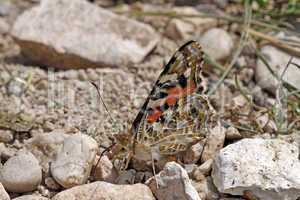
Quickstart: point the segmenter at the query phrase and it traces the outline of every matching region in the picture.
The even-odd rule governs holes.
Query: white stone
[[[34,61],[43,65],[59,68],[79,68],[94,67],[117,66],[123,66],[130,63],[137,63],[142,61],[145,57],[155,46],[158,41],[158,35],[151,26],[125,17],[117,15],[110,11],[102,8],[83,0],[44,0],[37,6],[24,12],[16,21],[11,32],[14,37],[21,48],[21,50],[26,57]]]
[[[99,181],[92,183],[73,187],[73,188],[63,191],[54,196],[51,200],[74,200],[74,198],[82,200],[91,200],[95,199],[102,200],[156,200],[150,190],[147,186],[142,184],[126,185],[116,185],[109,183]]]
[[[5,190],[1,182],[0,183],[0,199],[3,200],[10,200],[10,197],[9,196]]]
[[[49,162],[53,161],[62,147],[64,140],[70,135],[65,134],[63,130],[53,130],[52,132],[48,133],[38,134],[33,137],[25,141],[26,150],[27,148],[31,153],[35,155],[42,167],[44,172],[48,172],[49,170]]]
[[[7,160],[3,166],[0,170],[0,180],[3,185],[7,191],[14,192],[27,192],[35,190],[41,182],[42,178],[42,171],[37,159],[29,152],[20,152],[18,155],[14,156]]]
[[[172,200],[176,199],[185,200],[200,200],[200,198],[196,190],[193,186],[189,178],[187,173],[180,165],[175,162],[168,162],[165,166],[163,170],[157,175],[155,176],[156,178],[153,177],[146,182],[149,186],[155,196],[158,200]]]
[[[297,145],[289,143],[279,139],[244,139],[222,149],[216,157],[213,167],[212,176],[214,183],[220,192],[235,195],[243,195],[243,191],[251,191],[252,194],[260,199],[267,200],[296,200],[300,195],[300,163],[298,159],[299,152]]]
[[[15,200],[50,200],[47,198],[42,196],[34,195],[25,195],[12,199]]]
[[[226,58],[231,54],[234,44],[232,37],[224,30],[219,28],[212,28],[204,33],[200,39],[200,43],[203,47],[203,50],[211,57],[216,60],[221,60]]]
[[[280,77],[282,74],[289,61],[292,56],[281,50],[269,45],[267,45],[263,47],[262,46],[261,51],[272,70]],[[261,86],[261,88],[267,90],[275,95],[279,84],[278,81],[272,74],[264,63],[259,59],[257,61],[257,66],[255,72],[255,77],[257,84]],[[282,79],[287,82],[299,90],[300,90],[300,70],[298,67],[291,64],[287,69]],[[292,62],[300,65],[300,57],[293,57]]]
[[[92,138],[86,135],[82,134],[75,134],[65,139],[63,146],[60,151],[57,155],[56,159],[51,163],[51,173],[54,179],[61,185],[66,188],[68,188],[85,183],[90,175],[91,170],[96,154],[98,146],[96,141]]]

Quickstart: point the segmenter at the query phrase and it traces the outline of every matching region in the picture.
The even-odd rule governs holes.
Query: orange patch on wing
[[[151,114],[147,116],[147,121],[151,123],[155,122],[157,119],[160,119],[158,118],[162,115],[162,111],[158,110],[160,109],[155,109]]]
[[[167,90],[168,95],[166,99],[166,103],[170,106],[171,106],[175,105],[177,101],[180,97],[184,97],[191,94],[195,91],[196,86],[194,82],[192,81],[190,81],[186,88],[177,87],[171,88]]]

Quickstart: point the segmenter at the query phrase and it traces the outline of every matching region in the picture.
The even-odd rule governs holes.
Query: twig
[[[253,133],[257,134],[256,135],[260,134],[258,131],[248,128],[241,126],[235,125],[229,122],[222,120],[222,123],[224,123],[230,126],[237,128],[238,130],[247,131]]]
[[[199,14],[181,14],[177,12],[173,11],[167,12],[147,11],[140,11],[136,10],[128,11],[112,10],[117,14],[128,14],[132,16],[140,17],[145,16],[155,16],[159,17],[160,16],[172,18],[212,18],[217,19],[231,21],[229,22],[243,23],[244,21],[243,19],[225,14],[220,15],[218,14],[203,13]],[[252,19],[251,18],[250,23],[251,25],[255,25],[261,27],[267,28],[278,31],[286,31],[299,36],[300,34],[290,29],[284,29],[274,25],[272,25],[269,23],[264,22]]]
[[[262,33],[249,28],[248,32],[252,35],[268,41],[269,42],[273,45],[282,49],[283,49],[296,56],[300,56],[300,50],[296,50],[298,49],[292,47],[286,43],[276,38],[269,35],[265,34]]]

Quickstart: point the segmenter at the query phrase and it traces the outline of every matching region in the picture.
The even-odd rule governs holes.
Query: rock
[[[255,121],[257,125],[260,129],[265,131],[266,132],[271,133],[275,133],[277,131],[277,127],[274,121],[270,118],[268,113],[263,114],[259,113],[258,112],[256,118],[255,116]]]
[[[36,189],[41,182],[42,178],[42,172],[37,159],[31,153],[27,152],[22,152],[17,155],[12,157],[8,160],[4,164],[0,171],[0,180],[3,185],[7,191],[14,192],[19,192],[19,193],[32,191]]]
[[[48,198],[36,195],[25,195],[12,199],[15,200],[50,200]]]
[[[0,143],[0,151],[1,159],[8,160],[10,157],[14,156],[17,152],[17,150],[13,148],[10,148],[6,147],[4,143]]]
[[[10,27],[6,21],[2,18],[0,18],[0,34],[7,34],[9,32],[10,28]]]
[[[165,31],[166,36],[174,40],[187,40],[195,30],[195,27],[191,24],[179,19],[172,19],[168,24]]]
[[[192,184],[198,193],[201,200],[202,199],[207,199],[206,196],[206,195],[208,192],[207,184],[206,181],[205,177],[202,178],[204,178],[203,180],[198,182],[192,181]]]
[[[148,171],[144,172],[138,172],[136,173],[134,183],[145,183],[145,181],[151,178],[152,176],[153,178],[153,173]]]
[[[53,194],[51,194],[49,189],[45,186],[43,185],[39,185],[37,189],[38,193],[44,197],[51,198],[52,195],[53,197]]]
[[[165,33],[166,36],[174,40],[187,40],[189,39],[197,33],[203,32],[203,31],[208,29],[217,25],[217,20],[216,20],[212,18],[190,17],[191,18],[187,17],[183,19],[185,20],[177,19],[171,19],[166,28]],[[199,15],[204,14],[199,12],[199,11],[192,7],[176,7],[171,11],[174,12],[179,13],[182,15]]]
[[[136,171],[134,169],[130,169],[130,170],[125,171],[121,173],[119,177],[117,178],[116,183],[121,184],[133,184],[135,181]]]
[[[205,144],[201,159],[201,162],[204,162],[210,159],[213,159],[216,153],[223,147],[225,139],[225,128],[219,125],[218,125],[211,129],[206,140],[206,144]]]
[[[18,97],[20,97],[24,90],[24,83],[16,80],[17,79],[13,79],[10,81],[9,82],[7,86],[8,94],[10,95],[14,95]]]
[[[288,62],[291,57],[292,56],[280,50],[275,47],[267,45],[263,47],[262,46],[261,51],[272,70],[280,77],[282,74]],[[257,66],[255,72],[255,78],[258,85],[263,89],[267,90],[272,93],[276,95],[276,88],[278,88],[279,81],[274,77],[265,64],[259,59],[257,61]],[[287,82],[299,90],[300,90],[300,69],[295,66],[291,64],[287,69],[282,79]],[[292,62],[300,65],[300,57],[293,57]]]
[[[107,182],[114,183],[118,176],[118,172],[117,171],[107,156],[102,156],[100,161],[99,162],[97,166],[96,165],[94,171],[95,169],[94,175],[95,180],[99,181],[103,181]],[[96,162],[98,162],[99,157],[97,157]]]
[[[198,167],[194,169],[196,170],[193,171],[193,176],[196,177],[197,177],[199,173],[205,175],[209,175],[210,172],[212,168],[213,160],[214,159],[210,159],[206,161]]]
[[[216,188],[213,184],[211,177],[208,177],[202,176],[202,178],[198,180],[192,182],[199,195],[202,198],[200,199],[215,200],[220,200],[220,196]]]
[[[109,183],[98,181],[92,183],[74,187],[70,189],[61,192],[54,196],[51,200],[74,200],[74,198],[82,200],[100,199],[103,200],[142,200],[140,199],[147,200],[156,200],[150,190],[147,186],[142,184],[126,185],[116,185]]]
[[[231,140],[235,140],[242,139],[243,137],[238,130],[239,129],[237,129],[234,127],[230,126],[230,127],[226,129],[225,136],[226,139]]]
[[[69,1],[67,0],[45,0],[39,5],[23,13],[16,21],[12,29],[12,34],[19,45],[24,55],[36,63],[47,66],[55,67],[60,69],[73,68],[101,67],[108,66],[122,66],[131,63],[137,63],[142,61],[145,57],[155,46],[158,41],[158,36],[150,26],[115,14],[105,9],[96,6],[86,1],[78,0]]]
[[[45,180],[45,184],[48,188],[53,190],[57,190],[61,188],[59,184],[51,177],[46,177]]]
[[[158,200],[171,200],[175,199],[186,200],[200,200],[200,198],[197,192],[193,186],[189,178],[187,173],[180,165],[175,162],[170,162],[165,165],[165,166],[163,170],[157,175],[156,176],[156,181],[154,177],[153,177],[146,182],[146,183],[150,188],[155,196]],[[156,182],[157,179],[157,184]]]
[[[55,130],[49,133],[41,134],[36,135],[28,140],[25,141],[25,145],[28,150],[35,155],[42,167],[44,172],[48,172],[49,170],[49,162],[50,162],[55,159],[58,153],[62,147],[64,140],[70,135],[65,134],[63,130]]]
[[[14,137],[13,138],[13,134],[11,130],[4,130],[0,129],[0,142],[7,143],[11,142],[12,141]]]
[[[251,105],[249,101],[248,103],[248,101],[243,95],[239,95],[233,98],[231,103],[230,108],[235,111],[239,111],[240,114],[248,115],[251,111],[252,106]],[[248,96],[250,100],[251,97],[252,96]]]
[[[3,200],[10,200],[10,197],[9,196],[5,190],[1,182],[0,183],[0,199]]]
[[[239,72],[238,79],[242,81],[246,84],[249,84],[250,82],[253,78],[254,74],[254,70],[251,68],[245,68],[247,67],[244,68]]]
[[[184,153],[183,160],[185,164],[192,164],[197,163],[197,162],[200,158],[203,150],[204,142],[198,142],[198,143],[192,146]]]
[[[216,60],[222,60],[226,58],[230,55],[232,50],[234,46],[234,43],[232,38],[227,32],[222,29],[218,28],[212,28],[204,33],[200,39],[199,43],[203,46],[203,50],[211,57]]]
[[[54,179],[61,185],[66,188],[69,188],[86,182],[90,174],[91,170],[96,154],[98,146],[96,141],[92,138],[86,135],[82,134],[74,134],[64,140],[63,146],[55,159],[51,164],[51,173]]]
[[[0,16],[4,16],[7,20],[8,18],[9,23],[13,22],[18,15],[20,14],[21,10],[21,9],[16,6],[12,1],[6,0],[4,1],[0,1]]]
[[[214,183],[220,192],[235,195],[243,195],[244,191],[249,191],[260,199],[269,200],[278,200],[287,199],[296,200],[300,195],[300,163],[298,159],[299,152],[297,145],[288,143],[279,139],[243,139],[243,140],[227,146],[221,150],[217,156],[213,165],[212,177]]]
[[[207,189],[208,189],[207,191],[206,198],[209,200],[220,200],[220,195],[216,187],[213,182],[213,179],[209,176],[210,177],[206,177]]]
[[[197,167],[197,165],[195,164],[186,164],[185,163],[184,168],[188,174],[189,176],[189,177],[193,175],[193,173]]]

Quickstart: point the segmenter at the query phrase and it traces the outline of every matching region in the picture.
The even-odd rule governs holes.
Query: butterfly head
[[[118,168],[121,170],[123,170],[127,168],[131,159],[133,155],[133,147],[131,134],[124,132],[126,133],[119,133],[115,135],[115,143],[114,147],[111,152],[111,159],[112,157],[113,161],[118,160],[117,168]]]

